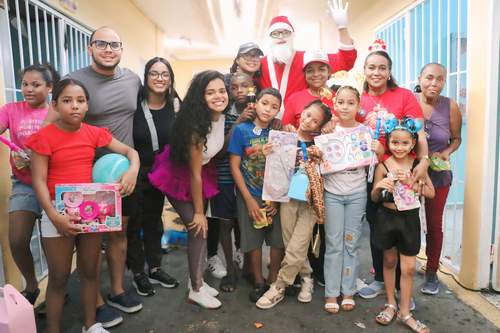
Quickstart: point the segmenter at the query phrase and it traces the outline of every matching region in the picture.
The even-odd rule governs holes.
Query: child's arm
[[[394,188],[394,182],[386,176],[385,172],[385,168],[380,163],[376,168],[374,177],[373,188],[371,192],[371,199],[375,202],[379,202],[381,198],[381,192],[385,189],[392,193]]]
[[[121,176],[119,180],[120,184],[120,193],[123,195],[129,195],[133,193],[136,183],[140,164],[140,160],[137,151],[134,149],[113,138],[106,148],[116,153],[126,156],[130,162],[130,166],[128,170]]]
[[[58,213],[52,204],[49,191],[47,185],[48,162],[49,160],[48,156],[41,155],[33,151],[31,157],[32,184],[38,200],[48,217],[52,222],[60,234],[66,237],[74,236],[82,230],[70,222],[73,220],[77,221],[79,217],[71,217],[68,215],[63,215]]]
[[[425,198],[429,199],[433,199],[435,196],[435,189],[429,176],[430,175],[427,175],[424,186],[422,190],[422,194]]]
[[[380,140],[373,139],[371,143],[371,150],[376,154],[378,161],[382,161],[384,156],[385,150],[384,146],[378,141]]]
[[[204,212],[204,207],[202,191],[202,162],[203,144],[193,145],[190,146],[189,157],[190,179],[191,196],[193,201],[194,211],[193,221],[188,226],[189,229],[195,229],[195,235],[202,231],[203,238],[207,238],[208,222]]]
[[[240,168],[241,156],[233,154],[231,154],[229,159],[231,172],[235,183],[243,198],[247,207],[249,215],[252,219],[256,220],[260,220],[260,208],[256,200],[252,196],[247,188],[242,174]]]

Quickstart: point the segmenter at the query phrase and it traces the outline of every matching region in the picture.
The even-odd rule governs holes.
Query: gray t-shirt
[[[133,122],[134,116],[137,106],[138,93],[141,86],[141,81],[137,74],[125,68],[116,67],[114,75],[111,77],[102,75],[96,72],[89,66],[69,74],[68,76],[74,79],[81,81],[89,91],[89,108],[84,121],[89,124],[99,127],[105,127],[112,133],[113,137],[127,145],[133,148]]]

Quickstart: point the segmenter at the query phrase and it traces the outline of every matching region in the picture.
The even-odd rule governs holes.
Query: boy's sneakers
[[[155,294],[155,290],[147,276],[144,272],[142,272],[136,275],[135,275],[132,283],[138,294],[142,296],[152,296]]]
[[[374,280],[373,282],[366,286],[360,289],[358,293],[359,296],[364,299],[372,299],[385,292],[384,286],[384,282],[382,282]]]
[[[227,271],[218,255],[215,255],[209,258],[207,263],[208,265],[207,269],[208,269],[214,278],[220,279],[227,275]]]
[[[104,328],[109,328],[114,327],[118,325],[123,322],[123,317],[115,310],[108,305],[107,304],[103,304],[96,309],[96,322],[101,323]]]
[[[188,301],[192,303],[195,303],[206,309],[216,309],[220,308],[222,304],[221,303],[218,299],[208,293],[206,289],[200,288],[198,292],[195,291],[191,289],[189,290]]]
[[[267,291],[260,297],[256,303],[256,306],[260,309],[269,309],[273,307],[285,298],[285,288],[280,288],[276,286],[277,285],[273,283]]]
[[[302,277],[301,282],[301,287],[300,291],[298,295],[298,301],[302,303],[308,303],[312,301],[312,295],[314,287],[314,281],[312,278],[308,277]]]
[[[115,296],[108,295],[107,299],[107,303],[111,306],[126,313],[133,313],[137,312],[141,310],[143,306],[141,302],[137,300],[133,297],[124,292],[120,294]]]
[[[416,307],[416,303],[414,297],[411,297],[410,300],[410,305],[409,310],[411,311],[415,311]],[[398,289],[396,292],[396,299],[398,302],[399,303],[400,292]]]
[[[149,282],[152,284],[159,284],[163,287],[168,288],[176,288],[179,284],[179,282],[174,278],[160,268],[157,268],[157,269],[149,273]]]
[[[424,285],[422,286],[421,291],[424,294],[431,295],[435,295],[439,293],[439,281],[436,273],[434,272],[428,272],[430,273],[426,273]]]
[[[85,329],[85,327],[82,327],[82,333],[109,333],[109,331],[103,328],[102,324],[97,322],[88,329]]]

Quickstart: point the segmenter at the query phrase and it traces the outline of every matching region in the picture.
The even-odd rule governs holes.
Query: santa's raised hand
[[[328,0],[328,5],[331,17],[336,24],[338,29],[342,29],[347,28],[348,24],[348,17],[347,12],[349,3],[347,1],[345,7],[343,5],[343,0]]]

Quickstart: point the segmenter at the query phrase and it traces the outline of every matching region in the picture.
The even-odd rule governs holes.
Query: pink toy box
[[[0,333],[36,333],[36,327],[33,306],[11,285],[7,284],[2,288],[0,288]]]
[[[82,219],[75,224],[82,228],[83,233],[122,231],[121,202],[121,196],[119,192],[119,184],[91,183],[84,183],[82,184],[57,184],[55,190],[55,205],[57,211],[62,214],[77,216]]]

